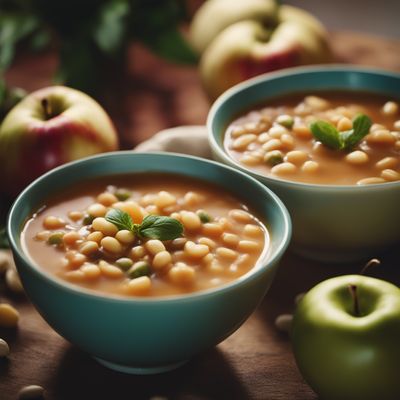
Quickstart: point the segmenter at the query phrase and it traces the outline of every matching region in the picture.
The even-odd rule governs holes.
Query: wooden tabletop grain
[[[21,312],[19,328],[13,331],[0,329],[0,337],[8,341],[12,352],[7,359],[0,359],[0,400],[16,400],[18,391],[23,385],[36,384],[45,387],[46,399],[62,400],[89,399],[194,399],[244,399],[301,400],[316,399],[316,396],[303,380],[296,367],[291,351],[289,338],[275,329],[274,322],[277,315],[293,311],[295,295],[308,289],[324,278],[359,271],[362,265],[325,265],[298,258],[289,252],[284,257],[271,289],[259,307],[242,327],[218,346],[194,358],[177,370],[160,375],[148,376],[134,376],[113,372],[100,365],[88,355],[67,342],[50,328],[26,299],[13,295],[0,284],[0,302],[10,302]],[[174,66],[149,55],[144,49],[137,46],[132,48],[125,76],[110,78],[103,103],[114,119],[122,138],[123,147],[129,148],[161,129],[182,124],[204,124],[209,104],[201,88],[196,70],[192,68]],[[339,60],[400,71],[400,42],[392,40],[345,32],[332,33],[332,44]],[[8,82],[31,90],[48,85],[56,64],[54,54],[43,54],[32,57],[21,56],[7,76]],[[372,276],[383,277],[400,285],[400,250],[381,255],[382,265],[371,272]]]

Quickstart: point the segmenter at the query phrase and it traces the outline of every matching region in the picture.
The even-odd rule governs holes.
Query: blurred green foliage
[[[70,0],[60,1],[38,0],[0,0],[0,74],[9,68],[15,55],[18,44],[23,43],[24,49],[39,50],[52,46],[59,51],[60,63],[55,79],[58,83],[62,83],[92,93],[101,82],[99,72],[103,63],[122,63],[128,43],[134,40],[142,42],[155,53],[173,62],[182,63],[195,63],[197,58],[180,33],[180,24],[188,18],[184,0]]]

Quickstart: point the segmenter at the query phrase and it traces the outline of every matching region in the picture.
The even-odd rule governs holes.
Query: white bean
[[[386,169],[381,172],[381,177],[387,181],[395,181],[400,180],[400,173],[392,169]]]
[[[380,129],[382,130],[376,130],[366,136],[366,140],[368,144],[377,145],[393,145],[396,141],[396,137],[389,130],[385,129]]]
[[[186,265],[186,264],[179,262],[181,263],[178,263],[169,270],[168,275],[169,279],[174,283],[180,285],[189,285],[194,283],[196,272],[194,268]]]
[[[5,340],[1,339],[0,340],[0,358],[5,357],[7,357],[9,355],[10,351],[8,343]]]
[[[239,209],[234,209],[229,212],[229,217],[233,219],[237,222],[242,223],[248,223],[252,221],[252,217],[251,216],[247,211]]]
[[[165,267],[169,264],[171,263],[172,259],[171,254],[167,251],[162,251],[158,253],[154,256],[154,258],[152,264],[155,269],[161,269]]]
[[[362,185],[373,184],[384,183],[385,181],[385,179],[378,177],[370,177],[362,179],[357,182],[357,185]]]
[[[274,166],[271,170],[271,173],[277,175],[285,175],[292,174],[297,171],[295,170],[297,169],[295,165],[289,162],[285,162]]]
[[[116,239],[112,237],[106,236],[101,241],[101,246],[107,251],[116,254],[120,253],[122,251],[122,247],[119,241]]]
[[[18,324],[19,318],[19,313],[14,307],[9,304],[5,303],[1,303],[0,306],[0,327],[14,327]]]
[[[385,103],[382,109],[382,112],[383,114],[391,116],[396,114],[399,110],[399,108],[398,104],[392,101],[389,101]]]
[[[276,150],[281,148],[282,146],[282,142],[278,139],[274,138],[266,142],[262,145],[262,149],[266,151]]]
[[[338,121],[337,125],[337,129],[340,131],[344,131],[349,130],[352,128],[352,122],[349,118],[345,117],[343,117]]]
[[[290,162],[294,164],[303,164],[308,158],[308,154],[303,151],[297,150],[293,150],[295,151],[291,151],[286,154],[285,161]]]
[[[24,387],[19,391],[18,395],[18,399],[21,400],[30,400],[39,399],[43,398],[44,394],[44,388],[38,385],[30,385]]]
[[[319,168],[319,164],[315,161],[309,160],[305,162],[301,168],[303,172],[310,173],[315,173]]]
[[[355,165],[359,165],[367,163],[369,159],[368,155],[364,152],[359,150],[357,150],[347,154],[345,158],[348,163]]]
[[[282,332],[286,332],[286,333],[290,332],[292,324],[293,319],[293,315],[291,314],[281,314],[283,315],[279,315],[275,320],[275,325],[278,330]]]
[[[23,287],[18,274],[16,270],[9,268],[6,272],[5,280],[8,288],[12,291],[16,293],[23,293],[24,291]]]
[[[380,160],[375,164],[377,168],[382,169],[394,168],[395,167],[398,165],[399,161],[397,158],[393,157],[386,157]]]
[[[96,217],[104,217],[107,211],[107,209],[104,205],[99,203],[95,203],[95,204],[90,205],[87,210],[87,211],[91,216]]]
[[[147,294],[150,290],[152,285],[151,280],[148,276],[141,276],[130,280],[128,284],[128,292],[132,295],[143,295]]]
[[[202,225],[202,223],[199,217],[196,213],[189,211],[181,211],[181,221],[185,228],[189,230],[194,230],[199,229]]]
[[[153,255],[154,255],[160,252],[165,251],[165,247],[163,243],[159,240],[155,239],[150,239],[152,240],[148,240],[145,244],[146,249]]]
[[[233,141],[232,146],[233,149],[237,150],[241,150],[246,148],[249,144],[257,139],[257,136],[254,134],[244,134]]]
[[[208,254],[210,250],[208,246],[204,244],[195,244],[195,243],[191,241],[187,241],[185,244],[184,249],[185,254],[189,257],[197,258],[201,258]]]

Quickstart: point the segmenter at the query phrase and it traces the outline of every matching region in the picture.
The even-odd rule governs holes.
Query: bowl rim
[[[387,182],[364,185],[357,185],[319,184],[293,181],[267,176],[247,168],[229,156],[222,145],[220,145],[216,138],[218,133],[213,131],[213,122],[220,109],[226,101],[235,96],[239,95],[244,90],[252,86],[256,86],[274,80],[293,76],[320,73],[330,73],[335,72],[344,73],[355,73],[370,74],[397,79],[400,81],[400,73],[379,68],[350,65],[337,63],[339,64],[322,64],[310,66],[300,66],[282,69],[278,71],[268,72],[249,79],[239,83],[230,88],[220,95],[211,106],[208,114],[206,123],[209,143],[212,150],[225,164],[237,169],[250,175],[254,178],[267,184],[276,184],[285,185],[294,189],[309,190],[349,192],[356,191],[360,193],[378,190],[388,190],[400,186],[400,181]]]
[[[292,233],[292,226],[290,216],[286,207],[277,195],[271,190],[247,174],[218,162],[194,156],[168,152],[134,152],[130,150],[109,152],[87,157],[64,164],[55,168],[40,176],[27,186],[17,197],[13,203],[7,217],[7,234],[12,252],[17,254],[34,274],[45,280],[47,284],[69,291],[76,295],[106,301],[147,304],[170,302],[186,302],[205,297],[216,296],[223,292],[231,291],[247,282],[257,278],[265,269],[271,269],[273,265],[279,261],[289,245]],[[260,256],[259,263],[267,261],[265,266],[257,268],[257,264],[244,274],[230,282],[209,289],[183,294],[149,297],[134,296],[130,297],[116,294],[103,294],[94,290],[84,288],[52,275],[38,266],[23,249],[22,243],[18,245],[15,236],[21,234],[23,226],[13,228],[17,210],[35,186],[54,174],[63,174],[65,170],[104,158],[114,158],[119,156],[130,157],[143,156],[150,157],[154,156],[172,159],[178,157],[185,160],[210,164],[234,174],[238,174],[269,195],[270,200],[279,210],[282,220],[282,238],[273,255],[268,257],[269,251],[263,251]],[[98,175],[91,178],[97,178],[103,175]],[[208,182],[204,177],[199,179]],[[74,182],[79,183],[79,179]]]

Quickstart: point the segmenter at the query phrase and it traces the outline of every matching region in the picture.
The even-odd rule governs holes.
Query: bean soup
[[[317,95],[313,94],[297,94],[271,100],[263,106],[245,113],[234,120],[227,128],[224,140],[225,149],[232,158],[245,167],[257,173],[281,179],[314,184],[359,185],[390,182],[400,180],[400,119],[399,102],[376,94],[353,92],[322,92]]]
[[[49,199],[27,222],[22,233],[22,242],[25,250],[37,265],[49,273],[85,288],[108,294],[116,294],[126,296],[159,296],[189,293],[212,288],[237,279],[255,266],[260,258],[268,250],[269,238],[267,229],[240,200],[234,197],[228,192],[205,182],[168,174],[138,174],[99,179],[72,187],[60,195]]]

